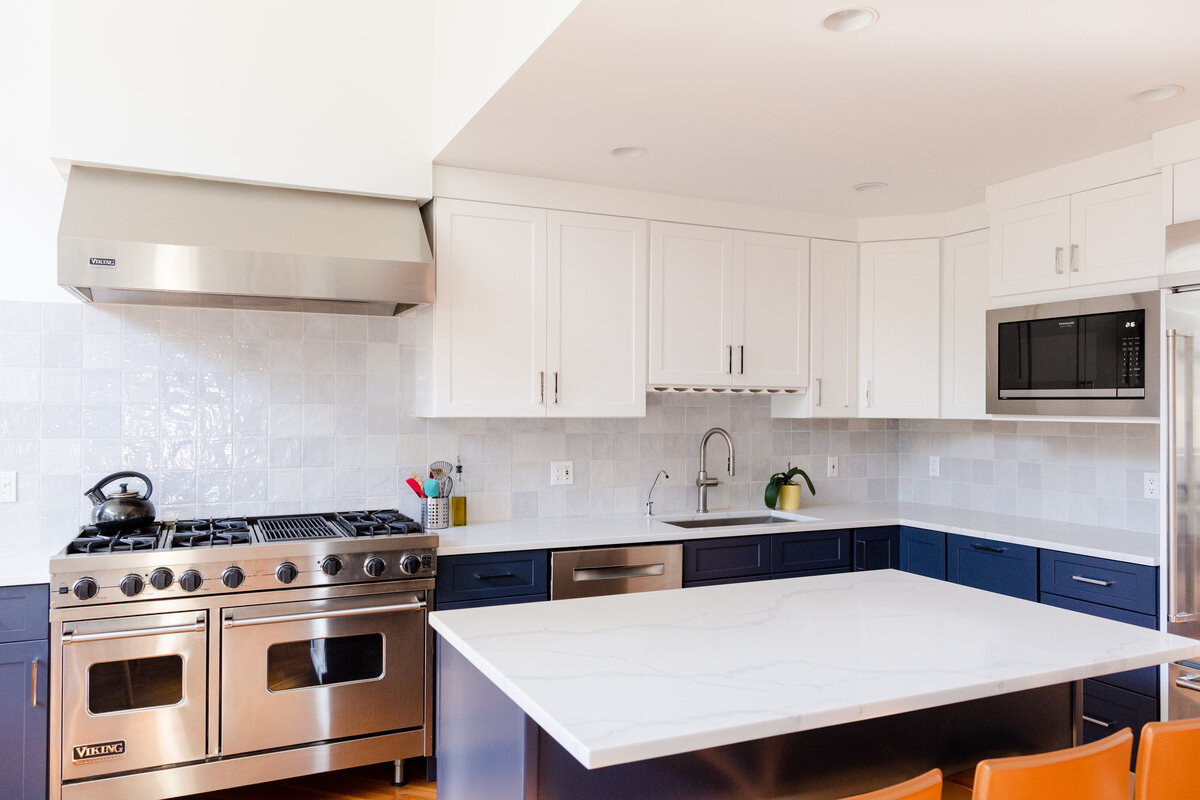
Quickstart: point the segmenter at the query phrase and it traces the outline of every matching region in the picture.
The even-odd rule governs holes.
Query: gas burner
[[[343,512],[336,515],[336,522],[352,537],[361,537],[384,536],[423,532],[422,526],[407,516],[394,509],[368,511]]]
[[[175,534],[192,533],[196,534],[217,532],[224,533],[249,532],[249,520],[242,518],[229,519],[180,520],[174,523],[173,530]]]
[[[66,554],[104,553],[141,551],[155,549],[160,527],[157,523],[126,531],[107,532],[93,526],[84,527],[79,534],[67,547]]]

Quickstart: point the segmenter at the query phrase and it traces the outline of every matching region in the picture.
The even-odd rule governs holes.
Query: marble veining
[[[585,766],[595,768],[1043,686],[1200,655],[1200,642],[895,571],[879,571],[433,613],[431,625]]]

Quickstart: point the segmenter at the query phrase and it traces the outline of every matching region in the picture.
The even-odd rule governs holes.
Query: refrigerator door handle
[[[1192,621],[1196,615],[1190,605],[1194,602],[1194,597],[1181,598],[1185,584],[1191,577],[1185,574],[1190,565],[1182,563],[1178,503],[1179,434],[1178,367],[1180,340],[1191,340],[1192,336],[1172,328],[1165,331],[1166,350],[1166,401],[1167,405],[1165,438],[1167,442],[1166,477],[1167,533],[1168,538],[1166,559],[1167,589],[1167,614],[1169,623]],[[1189,603],[1189,608],[1181,608],[1183,602]],[[1187,436],[1191,437],[1191,431],[1184,431]],[[1190,530],[1187,536],[1195,536]]]

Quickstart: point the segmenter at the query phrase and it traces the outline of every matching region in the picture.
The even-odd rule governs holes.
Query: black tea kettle
[[[155,518],[155,507],[149,500],[154,488],[148,477],[135,471],[124,471],[109,475],[83,494],[94,503],[91,515],[92,523],[99,529],[109,531],[135,529],[151,523]],[[131,478],[140,480],[145,486],[145,493],[141,494],[135,491],[129,491],[127,483],[120,483],[120,491],[107,496],[102,489],[111,483],[122,478]]]

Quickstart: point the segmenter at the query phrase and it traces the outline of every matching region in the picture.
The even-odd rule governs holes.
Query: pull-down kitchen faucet
[[[715,434],[719,434],[726,440],[729,451],[727,466],[729,475],[734,476],[735,468],[734,445],[730,435],[725,429],[718,427],[711,428],[703,435],[700,446],[700,465],[695,484],[699,488],[697,513],[708,513],[707,494],[708,487],[717,485],[719,481],[715,478],[709,478],[706,469],[706,448],[709,438]]]

